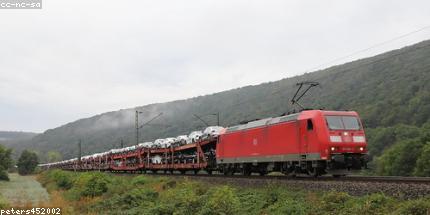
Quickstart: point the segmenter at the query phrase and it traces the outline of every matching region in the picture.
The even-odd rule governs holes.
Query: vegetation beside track
[[[9,204],[7,200],[0,194],[0,209],[3,209],[9,207]]]
[[[98,172],[75,173],[58,170],[52,170],[41,173],[39,180],[51,193],[56,195],[56,199],[62,199],[63,205],[57,205],[72,213],[81,214],[210,214],[427,214],[430,209],[430,198],[422,198],[411,200],[402,200],[386,196],[380,193],[358,197],[351,196],[346,193],[333,191],[329,192],[315,192],[297,189],[290,189],[269,184],[265,186],[256,188],[247,188],[228,185],[217,185],[185,179],[142,175],[115,175]]]
[[[3,197],[0,197],[0,205],[8,205],[12,207],[20,207],[41,206],[49,201],[49,195],[46,191],[36,179],[34,175],[26,176],[22,176],[15,173],[10,173],[10,181],[0,181],[0,195]]]

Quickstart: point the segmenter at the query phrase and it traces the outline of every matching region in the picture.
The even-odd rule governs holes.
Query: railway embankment
[[[384,195],[402,199],[412,199],[430,196],[430,178],[408,177],[367,177],[357,176],[334,178],[329,176],[316,178],[308,177],[296,177],[294,178],[282,176],[268,176],[264,177],[258,176],[231,176],[227,177],[222,175],[191,175],[183,176],[175,175],[172,177],[182,177],[203,182],[206,183],[218,185],[227,185],[239,187],[254,187],[277,186],[299,191],[304,190],[316,192],[325,192],[329,191],[344,192],[352,196],[361,196],[370,195],[376,193],[383,193]]]
[[[38,180],[51,192],[59,194],[73,211],[80,214],[427,214],[430,209],[430,197],[417,196],[409,199],[387,195],[382,191],[370,193],[363,193],[363,195],[354,195],[336,188],[330,184],[343,183],[329,180],[321,182],[318,186],[325,189],[314,189],[311,184],[319,184],[309,180],[292,180],[288,181],[260,179],[198,176],[168,176],[133,174],[114,174],[98,172],[70,172],[58,170],[43,172]],[[356,189],[364,189],[370,184],[358,184]],[[346,183],[362,183],[350,181]],[[294,182],[295,184],[284,184]]]

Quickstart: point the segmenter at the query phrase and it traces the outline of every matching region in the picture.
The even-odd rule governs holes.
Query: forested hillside
[[[202,115],[220,112],[221,125],[227,126],[239,123],[240,121],[279,115],[293,109],[289,102],[296,88],[295,83],[302,81],[317,81],[321,83],[321,87],[312,89],[309,95],[302,102],[308,107],[338,110],[357,110],[363,119],[371,141],[371,155],[381,155],[386,148],[405,139],[392,137],[382,138],[384,132],[404,132],[399,126],[403,126],[411,130],[420,130],[420,135],[412,138],[420,138],[422,148],[426,144],[424,124],[430,122],[430,41],[425,41],[418,44],[365,59],[294,77],[255,86],[249,86],[204,96],[166,103],[146,105],[138,108],[142,113],[139,118],[142,123],[162,112],[162,116],[141,130],[140,141],[150,140],[189,133],[190,131],[203,128],[204,124],[193,116],[193,114]],[[90,153],[99,152],[115,147],[119,147],[119,143],[122,138],[127,146],[135,143],[135,109],[131,108],[102,114],[86,119],[81,119],[54,129],[49,130],[35,137],[29,143],[11,146],[18,150],[29,147],[43,154],[49,151],[58,151],[66,158],[76,157],[78,150],[77,143],[80,138],[83,143],[83,153]],[[216,125],[216,117],[206,115],[205,119]]]
[[[29,147],[26,145],[28,145],[32,138],[39,134],[35,133],[29,132],[27,132],[5,131],[0,131],[0,145],[3,145],[9,147],[9,148],[20,149],[23,147]],[[13,157],[16,158],[18,157],[18,152],[22,151],[21,150],[17,151],[16,149],[12,154]]]
[[[37,133],[25,132],[4,131],[3,131],[0,131],[0,142],[10,141],[26,139],[30,139],[37,135]]]

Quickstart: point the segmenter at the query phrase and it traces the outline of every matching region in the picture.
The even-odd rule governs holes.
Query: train
[[[366,168],[368,157],[367,141],[361,120],[356,111],[302,110],[301,112],[280,116],[256,120],[225,128],[218,126],[211,126],[202,131],[194,131],[187,135],[183,135],[173,138],[158,139],[153,142],[140,143],[136,145],[94,154],[68,160],[52,163],[41,164],[41,169],[49,169],[56,168],[77,171],[88,171],[95,170],[99,171],[157,173],[157,172],[185,174],[191,172],[195,174],[205,171],[207,175],[215,173],[227,175],[249,175],[253,174],[266,175],[273,172],[279,172],[289,176],[306,175],[316,177],[328,174],[337,177],[346,175],[358,170]]]

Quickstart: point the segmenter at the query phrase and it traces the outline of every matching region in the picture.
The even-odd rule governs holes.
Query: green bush
[[[391,147],[384,151],[384,152],[381,156],[377,158],[377,168],[376,173],[380,175],[390,175],[407,176],[411,176],[412,174],[418,158],[421,153],[421,150],[424,144],[421,140],[417,138],[398,142]]]
[[[92,207],[95,213],[99,213],[101,211],[107,211],[111,214],[158,214],[150,211],[153,210],[155,206],[155,202],[158,202],[159,193],[151,187],[147,186],[137,186],[133,185],[135,181],[126,178],[120,177],[116,177],[109,182],[108,191],[103,197],[106,199],[97,203]],[[142,176],[137,176],[137,180],[141,182]]]
[[[145,185],[151,183],[151,181],[152,181],[150,177],[145,176],[141,175],[141,176],[134,177],[131,181],[131,184],[136,185],[134,186]]]
[[[106,192],[108,190],[108,186],[109,180],[106,174],[100,173],[90,173],[86,174],[83,174],[80,178],[79,176],[77,184],[81,191],[81,196],[92,197],[99,196]]]
[[[10,181],[9,180],[7,170],[11,168],[13,162],[11,158],[12,151],[11,149],[7,149],[0,145],[0,180]]]
[[[73,178],[72,173],[64,171],[58,170],[52,170],[54,171],[50,172],[50,177],[55,183],[58,187],[62,189],[66,189],[66,190],[71,188],[73,184]]]
[[[238,198],[235,193],[237,191],[227,186],[222,186],[220,187],[216,187],[211,189],[206,197],[206,201],[200,214],[222,214],[224,215],[235,214],[239,211],[240,203]]]
[[[83,197],[94,197],[99,196],[107,192],[111,181],[108,175],[104,173],[96,172],[76,173],[57,170],[53,170],[43,174],[41,178],[45,187],[51,188],[53,183],[56,187],[55,189],[63,189],[68,191],[65,193],[65,197],[70,200],[77,200]]]
[[[120,203],[132,207],[136,207],[141,205],[145,203],[145,202],[149,202],[156,201],[158,197],[159,193],[152,189],[146,189],[136,188],[134,189],[129,191],[122,195]]]
[[[422,151],[420,155],[417,160],[416,165],[414,172],[414,175],[419,176],[430,176],[430,142],[427,142],[425,146],[422,149]]]
[[[275,204],[272,205],[268,208],[269,214],[290,214],[301,215],[308,214],[307,209],[307,208],[304,203],[304,202],[297,201],[292,199],[285,199],[277,201]]]
[[[273,201],[269,201],[268,195],[264,192],[256,189],[251,189],[253,190],[246,190],[238,193],[237,195],[241,204],[240,211],[241,214],[261,214],[260,211],[273,203]]]
[[[167,205],[162,209],[165,210],[172,208],[175,210],[171,212],[178,214],[196,214],[200,210],[202,202],[203,201],[202,197],[206,192],[208,190],[199,183],[187,181],[179,182],[173,185],[172,182],[164,182],[162,186],[168,187],[160,196],[160,201],[157,203]]]
[[[37,153],[26,150],[24,150],[21,154],[19,158],[17,163],[18,169],[18,173],[21,175],[26,175],[34,173],[35,170],[38,164],[38,158]]]
[[[0,180],[9,181],[9,179],[7,171],[5,170],[0,166]]]
[[[326,193],[322,196],[321,203],[320,207],[325,211],[333,211],[331,212],[339,211],[343,209],[345,204],[351,197],[349,194],[343,192],[339,192],[331,191]]]
[[[430,199],[426,198],[428,199],[423,199],[411,200],[404,203],[400,205],[398,209],[396,210],[394,214],[404,214],[423,215],[428,215],[430,212]]]
[[[379,193],[377,194],[373,194],[368,196],[362,197],[362,201],[358,200],[356,200],[357,202],[352,203],[354,209],[361,214],[370,214],[368,213],[377,214],[385,214],[391,212],[393,207],[395,207],[396,201],[392,198]]]
[[[177,213],[175,212],[175,208],[173,204],[163,204],[157,203],[152,206],[154,207],[143,208],[143,209],[140,214],[157,215],[178,214],[178,215],[182,213]]]

